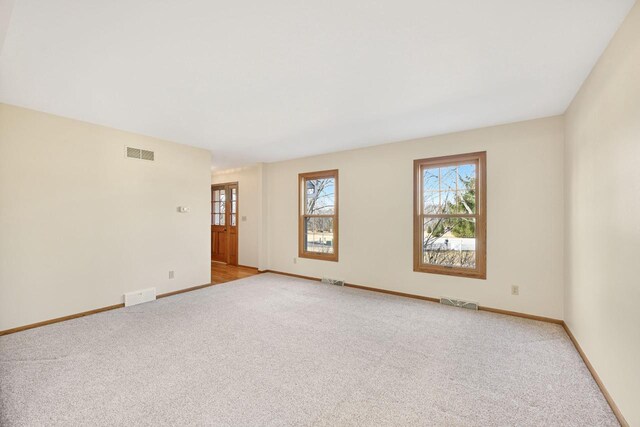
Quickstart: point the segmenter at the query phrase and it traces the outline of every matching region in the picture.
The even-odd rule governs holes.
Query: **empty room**
[[[0,0],[0,427],[89,426],[640,426],[640,220],[640,40],[640,2],[633,0],[489,0],[193,1]]]

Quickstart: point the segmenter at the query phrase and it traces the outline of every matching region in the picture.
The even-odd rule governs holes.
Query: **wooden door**
[[[211,236],[211,257],[212,261],[222,262],[233,265],[238,265],[238,187],[237,183],[212,185]]]
[[[226,186],[212,186],[212,205],[211,236],[211,257],[212,261],[227,262],[227,232],[226,197],[227,193]]]

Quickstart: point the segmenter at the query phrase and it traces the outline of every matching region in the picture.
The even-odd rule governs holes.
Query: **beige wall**
[[[259,237],[261,232],[262,206],[262,164],[235,169],[217,172],[212,173],[211,184],[238,182],[239,200],[239,255],[239,264],[254,267],[258,267],[259,263]]]
[[[120,303],[124,292],[154,286],[161,293],[207,283],[210,279],[209,252],[209,210],[210,154],[206,151],[7,105],[0,104],[0,330]],[[156,162],[124,158],[124,145],[155,150]],[[177,206],[190,206],[191,213],[179,214]],[[168,280],[168,270],[175,270],[175,279]]]
[[[565,192],[566,196],[566,241],[565,320],[630,425],[640,426],[640,328],[640,278],[638,271],[640,248],[640,131],[640,4],[636,4],[574,100],[566,114]]]
[[[563,117],[554,117],[513,124],[282,162],[267,164],[266,198],[268,205],[267,229],[269,269],[310,276],[338,278],[357,284],[432,297],[449,296],[478,301],[481,305],[561,319],[563,288]],[[413,272],[412,259],[413,160],[423,158],[487,150],[488,178],[488,250],[487,281]],[[340,259],[338,263],[306,259],[297,259],[297,179],[298,173],[338,168],[340,175]],[[511,296],[511,285],[520,285],[520,296]]]

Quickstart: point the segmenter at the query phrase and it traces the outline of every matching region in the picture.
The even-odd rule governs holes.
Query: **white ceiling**
[[[564,113],[563,112],[631,7],[635,0],[234,0],[230,1],[208,0],[15,0],[0,57],[0,101],[212,150],[216,169],[263,161],[273,161]]]

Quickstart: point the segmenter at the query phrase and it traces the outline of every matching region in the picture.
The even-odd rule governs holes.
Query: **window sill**
[[[440,267],[430,266],[414,266],[413,272],[426,273],[437,274],[476,279],[486,280],[486,272],[478,271],[475,270],[471,271],[453,268]]]
[[[338,255],[336,254],[325,255],[319,254],[314,254],[306,252],[302,253],[299,253],[298,257],[301,258],[311,259],[318,260],[327,261],[338,262]]]

